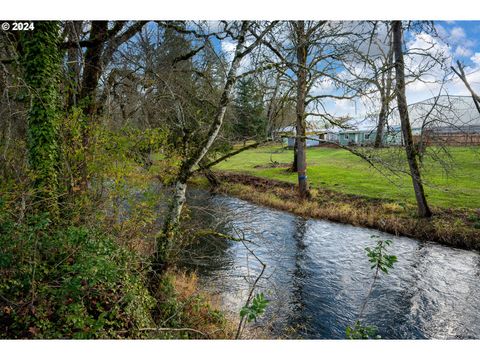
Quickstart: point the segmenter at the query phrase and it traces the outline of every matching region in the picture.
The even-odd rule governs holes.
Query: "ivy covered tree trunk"
[[[418,215],[423,218],[430,217],[432,214],[427,203],[417,159],[417,153],[414,145],[405,92],[405,81],[403,52],[402,48],[403,40],[402,21],[392,21],[393,40],[395,56],[396,89],[397,100],[405,149],[408,162],[418,209]]]
[[[35,30],[22,33],[21,42],[23,53],[21,61],[24,72],[25,81],[29,88],[31,97],[31,105],[28,116],[28,132],[27,145],[29,166],[33,173],[34,201],[38,210],[49,212],[53,218],[58,214],[58,161],[59,157],[58,138],[59,121],[57,111],[58,87],[58,78],[61,60],[59,48],[59,35],[60,29],[59,22],[53,21],[41,21],[35,23]]]

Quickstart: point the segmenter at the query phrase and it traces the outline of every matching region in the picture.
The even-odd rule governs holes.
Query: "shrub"
[[[183,328],[196,329],[197,333],[189,330],[178,332],[171,332],[167,331],[156,334],[157,337],[168,339],[179,338],[232,338],[234,330],[223,314],[217,307],[212,305],[212,299],[206,294],[198,290],[198,279],[194,273],[187,274],[187,273],[175,271],[167,271],[163,276],[159,285],[159,297],[158,307],[161,313],[161,318],[160,322],[162,327],[171,328]]]
[[[146,326],[151,326],[152,322],[150,314],[155,302],[144,285],[144,280],[141,272],[135,272],[140,263],[136,255],[122,248],[111,239],[97,230],[80,227],[53,228],[44,214],[31,217],[23,224],[13,222],[0,208],[0,294],[0,338],[107,338],[140,336],[135,329]]]

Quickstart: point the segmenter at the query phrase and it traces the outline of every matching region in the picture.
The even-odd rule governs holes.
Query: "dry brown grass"
[[[474,223],[468,219],[475,215],[472,210],[434,209],[434,216],[430,219],[421,219],[417,217],[415,207],[411,205],[402,205],[389,201],[338,193],[328,190],[316,189],[312,193],[311,200],[299,201],[296,188],[292,184],[260,178],[252,176],[227,173],[217,173],[222,183],[216,191],[231,195],[258,204],[293,213],[299,216],[323,219],[376,229],[397,235],[409,236],[421,240],[428,240],[463,248],[480,250],[480,229],[476,228]]]
[[[190,272],[180,271],[175,269],[171,269],[161,276],[164,278],[161,291],[162,295],[159,300],[164,313],[163,317],[169,319],[167,325],[175,329],[180,323],[182,328],[194,329],[199,332],[184,331],[186,333],[170,333],[168,338],[188,338],[227,339],[233,339],[235,335],[236,325],[234,321],[226,316],[221,309],[219,299],[200,289],[197,274]]]

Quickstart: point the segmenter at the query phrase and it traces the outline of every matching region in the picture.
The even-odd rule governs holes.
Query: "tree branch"
[[[262,141],[264,142],[259,142],[252,144],[246,146],[234,151],[227,154],[213,161],[206,165],[202,166],[200,165],[198,169],[193,172],[196,172],[202,171],[208,169],[217,164],[225,160],[242,152],[246,150],[255,148],[267,142],[268,141]]]

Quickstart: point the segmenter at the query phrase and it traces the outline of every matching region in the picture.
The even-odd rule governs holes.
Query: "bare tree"
[[[243,59],[255,49],[265,35],[275,24],[275,22],[266,25],[258,37],[250,45],[246,45],[246,40],[252,25],[249,21],[241,21],[237,35],[233,26],[227,30],[232,38],[236,40],[236,45],[232,60],[222,88],[219,100],[216,108],[216,112],[207,132],[202,140],[188,153],[183,154],[177,175],[174,184],[173,198],[164,222],[162,231],[157,240],[156,253],[156,265],[154,270],[160,270],[164,266],[167,259],[169,250],[175,238],[180,222],[180,218],[182,210],[186,201],[187,182],[211,148],[217,138],[224,121],[225,116],[230,100],[231,94],[238,77],[237,72]]]
[[[464,70],[464,67],[460,61],[457,61],[457,65],[458,69],[452,66],[451,68],[455,73],[462,81],[463,82],[470,93],[477,110],[480,115],[480,97],[473,89],[467,79],[467,77]]]
[[[392,21],[393,43],[395,58],[396,90],[398,108],[400,116],[403,139],[411,176],[418,209],[419,216],[425,218],[432,215],[426,199],[417,158],[417,152],[413,142],[412,130],[411,128],[405,91],[405,67],[403,53],[403,30],[401,21]]]
[[[383,71],[381,71],[380,79],[377,83],[377,88],[380,94],[380,100],[381,104],[379,113],[378,118],[377,130],[374,145],[375,148],[378,148],[382,146],[384,134],[384,131],[390,111],[390,104],[394,96],[393,87],[392,67],[393,59],[393,50],[391,42],[391,38],[389,36],[389,50],[384,58],[385,62],[383,64]]]
[[[290,116],[289,111],[294,113],[291,99],[292,87],[285,84],[280,73],[278,73],[272,77],[275,79],[271,87],[266,86],[267,97],[266,101],[267,105],[267,134],[272,140],[274,137],[275,131],[278,131],[280,127],[285,126],[290,124],[286,116]],[[272,91],[270,95],[268,95],[268,90]]]
[[[306,112],[307,80],[307,58],[309,51],[309,45],[307,41],[309,31],[314,31],[315,28],[309,30],[306,26],[305,21],[295,21],[290,23],[293,29],[294,40],[296,51],[296,59],[297,63],[296,74],[297,78],[296,107],[296,168],[298,175],[298,184],[301,198],[307,198],[309,191],[306,170],[307,165],[306,160]],[[322,23],[315,26],[321,27]]]
[[[323,101],[330,99],[353,99],[353,89],[347,82],[343,82],[338,74],[343,56],[347,48],[347,38],[355,32],[347,25],[342,23],[325,21],[289,21],[280,23],[279,27],[262,42],[268,51],[266,57],[275,56],[283,67],[276,67],[283,77],[291,82],[296,94],[294,100],[296,105],[295,120],[296,137],[292,167],[298,174],[299,193],[301,198],[309,197],[309,189],[307,177],[306,144],[307,118],[318,118],[328,123],[337,123],[338,119],[327,111]],[[333,82],[336,91],[332,90],[328,94],[317,90],[323,81]],[[337,91],[343,87],[343,91]]]
[[[115,21],[109,29],[109,21],[92,21],[88,39],[82,39],[78,32],[83,24],[76,23],[68,24],[66,33],[68,36],[62,47],[68,50],[69,63],[77,55],[76,51],[79,50],[84,55],[84,67],[80,70],[73,70],[77,74],[82,73],[81,79],[73,79],[80,82],[80,87],[71,88],[71,91],[77,89],[79,94],[71,93],[68,103],[72,105],[76,104],[82,109],[84,117],[84,122],[82,128],[82,144],[84,151],[84,158],[80,165],[80,170],[82,179],[81,186],[85,190],[88,180],[87,165],[91,136],[90,134],[98,106],[97,97],[97,88],[99,84],[99,80],[111,60],[113,55],[118,48],[141,30],[146,21],[137,21],[129,25],[127,21]],[[83,52],[83,48],[87,49]]]
[[[363,88],[362,93],[367,96],[375,95],[374,103],[376,107],[379,101],[380,110],[376,112],[377,120],[375,139],[373,145],[376,149],[383,145],[384,132],[388,118],[392,110],[391,104],[395,96],[394,91],[393,60],[392,34],[389,30],[388,23],[381,21],[366,21],[359,27],[363,30],[359,34],[357,41],[352,41],[349,51],[348,61],[344,61],[345,70],[351,75],[353,80],[359,83],[357,87],[361,89]]]

